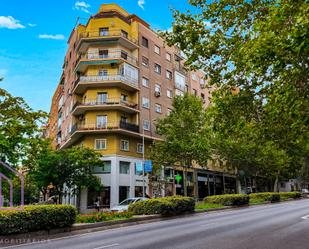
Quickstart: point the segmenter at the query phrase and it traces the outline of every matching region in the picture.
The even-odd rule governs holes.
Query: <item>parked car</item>
[[[149,199],[150,198],[142,197],[133,197],[135,198],[130,198],[126,199],[120,203],[118,204],[120,205],[115,206],[110,209],[111,212],[123,212],[128,210],[129,205],[137,202],[140,201]]]

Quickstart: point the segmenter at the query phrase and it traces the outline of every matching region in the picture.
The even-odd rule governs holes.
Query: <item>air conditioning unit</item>
[[[160,97],[161,96],[161,92],[157,91],[156,90],[154,94],[156,97]]]

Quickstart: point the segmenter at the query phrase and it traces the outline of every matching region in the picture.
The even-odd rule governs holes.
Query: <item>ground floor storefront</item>
[[[135,197],[143,197],[143,186],[145,190],[145,194],[149,195],[148,181],[148,177],[143,177],[140,171],[138,171],[136,165],[141,163],[141,159],[139,158],[120,156],[116,155],[104,156],[104,168],[95,168],[93,173],[101,179],[102,187],[98,189],[83,189],[79,197],[80,198],[73,197],[77,199],[74,204],[72,201],[73,195],[69,198],[64,198],[63,203],[72,204],[77,206],[81,213],[86,213],[93,212],[96,208],[98,203],[101,210],[108,209],[119,204],[122,201],[128,198]]]

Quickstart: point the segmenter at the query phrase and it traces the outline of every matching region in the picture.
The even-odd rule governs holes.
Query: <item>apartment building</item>
[[[183,67],[184,57],[176,47],[168,47],[157,33],[152,30],[148,24],[137,16],[129,13],[116,4],[102,4],[98,12],[90,17],[85,25],[80,24],[73,29],[68,41],[68,47],[63,66],[63,72],[52,102],[49,127],[56,127],[56,131],[50,132],[51,137],[56,148],[63,149],[72,146],[85,146],[93,148],[102,154],[105,165],[104,169],[94,169],[94,173],[100,177],[104,185],[100,193],[85,189],[80,198],[79,208],[85,212],[93,207],[94,199],[99,197],[101,207],[110,207],[129,197],[141,196],[144,185],[147,193],[151,196],[156,187],[149,188],[147,179],[143,178],[136,170],[136,164],[140,163],[143,157],[143,150],[146,159],[149,152],[149,146],[155,139],[162,139],[156,134],[155,125],[155,120],[169,114],[174,96],[189,92],[202,98],[206,107],[209,102],[209,89],[205,87],[204,74],[200,72],[187,72]],[[173,193],[182,193],[174,188]],[[70,202],[70,196],[65,201]]]

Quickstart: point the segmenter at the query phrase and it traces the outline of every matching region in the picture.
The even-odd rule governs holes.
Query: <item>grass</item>
[[[206,210],[213,209],[221,208],[225,207],[221,204],[207,203],[201,202],[197,202],[199,203],[196,203],[195,209],[198,210]]]

